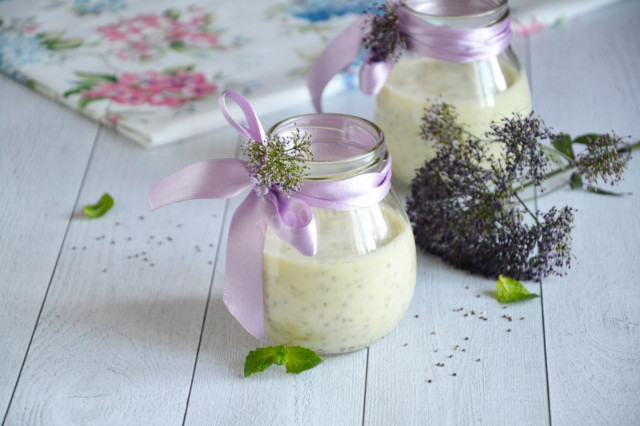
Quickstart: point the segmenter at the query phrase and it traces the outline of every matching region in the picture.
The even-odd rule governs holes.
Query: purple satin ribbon
[[[406,50],[427,57],[453,62],[465,63],[497,56],[510,45],[512,37],[510,20],[506,18],[490,26],[477,28],[458,28],[434,25],[407,11],[395,1],[389,2],[395,6],[399,17],[400,30],[406,42]],[[361,16],[341,33],[330,43],[309,72],[307,82],[315,110],[322,111],[322,94],[329,81],[357,57],[361,49],[364,36],[371,31],[371,22],[375,14],[368,13]],[[359,75],[361,92],[370,95],[377,94],[382,88],[394,65],[393,58],[383,62],[372,62],[369,52],[364,58]]]
[[[231,221],[227,245],[225,281],[223,299],[230,312],[249,333],[261,339],[265,339],[263,292],[263,255],[266,230],[268,225],[277,236],[307,256],[315,255],[317,248],[317,228],[311,207],[339,210],[349,210],[374,206],[384,199],[390,188],[391,169],[389,160],[381,172],[364,174],[336,181],[305,181],[299,191],[294,192],[288,197],[271,188],[260,187],[251,175],[248,165],[244,160],[227,158],[203,161],[189,166],[165,178],[150,189],[148,196],[149,204],[152,210],[181,201],[206,198],[232,198],[249,188],[253,189],[236,210]],[[246,99],[236,92],[226,91],[221,95],[220,106],[222,113],[232,126],[247,139],[261,141],[265,139],[265,133],[255,113]],[[244,113],[248,127],[244,127],[234,120],[228,112],[225,101],[227,97],[235,101]]]

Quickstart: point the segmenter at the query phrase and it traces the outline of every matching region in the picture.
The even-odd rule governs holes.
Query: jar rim
[[[311,134],[313,147],[313,133],[308,130],[327,130],[337,132],[342,139],[342,142],[349,138],[349,130],[355,127],[366,132],[358,134],[370,137],[370,146],[362,149],[359,153],[347,155],[343,158],[323,160],[316,160],[305,162],[311,172],[304,180],[312,181],[339,180],[371,171],[378,165],[387,160],[389,156],[383,131],[378,125],[366,119],[353,115],[337,113],[312,113],[298,115],[279,121],[269,128],[267,135],[280,135],[297,130],[306,131]],[[341,141],[333,141],[337,144]]]
[[[476,12],[463,13],[459,14],[455,13],[439,13],[427,12],[416,7],[415,3],[436,5],[448,2],[441,0],[420,1],[412,0],[400,0],[400,7],[409,13],[426,20],[435,21],[434,23],[442,25],[453,25],[463,23],[463,27],[465,21],[478,21],[485,25],[493,25],[507,18],[509,14],[508,0],[489,0],[493,5],[483,1],[480,6],[486,6],[483,10]],[[472,26],[482,26],[477,24]],[[450,2],[447,7],[451,6]]]

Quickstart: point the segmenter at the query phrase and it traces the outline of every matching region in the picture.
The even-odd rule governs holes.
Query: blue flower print
[[[0,70],[9,75],[22,82],[26,82],[26,78],[18,69],[24,65],[40,63],[44,59],[49,57],[49,51],[44,47],[36,36],[30,35],[17,34],[13,32],[0,32]]]
[[[348,14],[360,14],[368,10],[375,5],[383,2],[383,0],[291,0],[288,9],[289,13],[294,17],[306,19],[311,22],[325,21],[335,16],[342,16]]]
[[[74,0],[74,4],[73,11],[79,15],[99,14],[105,10],[113,12],[123,10],[127,7],[126,0]]]

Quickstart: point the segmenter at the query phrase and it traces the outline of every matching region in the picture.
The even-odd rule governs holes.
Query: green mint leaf
[[[507,303],[539,297],[539,295],[534,293],[530,293],[519,281],[500,275],[496,283],[497,297],[498,301],[502,303]]]
[[[244,368],[244,373],[245,377],[249,377],[251,374],[261,372],[265,370],[273,364],[284,365],[287,361],[287,349],[283,346],[272,346],[260,348],[249,352],[246,358]]]
[[[573,140],[573,143],[581,144],[583,145],[587,145],[591,144],[592,141],[602,136],[604,136],[600,134],[590,133],[589,134],[585,134],[577,137]]]
[[[85,205],[83,208],[86,215],[90,218],[98,218],[102,216],[113,207],[114,201],[112,197],[107,193],[105,193],[96,204],[90,205]]]
[[[312,350],[298,346],[291,346],[287,348],[287,354],[286,369],[287,373],[291,373],[298,374],[304,371],[312,368],[320,364],[323,360]]]
[[[569,183],[571,189],[578,189],[582,187],[583,185],[582,177],[577,173],[572,173]]]
[[[567,134],[563,134],[561,133],[554,136],[551,142],[554,148],[558,151],[563,154],[570,159],[574,159],[575,157],[572,146],[572,142],[571,137]]]

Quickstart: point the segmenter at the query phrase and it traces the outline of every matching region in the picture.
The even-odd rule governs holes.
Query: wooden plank
[[[640,424],[640,401],[637,396],[640,385],[640,293],[636,278],[640,275],[640,228],[637,214],[640,209],[640,162],[636,157],[631,164],[621,191],[632,191],[634,195],[621,198],[600,197],[568,190],[539,199],[541,208],[566,203],[578,209],[573,237],[574,264],[567,277],[544,280],[544,313],[548,360],[551,416],[554,424]],[[620,135],[631,134],[633,142],[640,139],[640,30],[636,19],[640,14],[640,2],[628,1],[532,38],[533,76],[538,112],[558,129],[574,134],[615,129]]]
[[[328,357],[322,365],[299,375],[289,375],[279,366],[248,378],[243,377],[244,358],[249,351],[267,344],[252,337],[235,321],[222,302],[226,237],[230,220],[235,209],[245,196],[239,196],[230,202],[226,216],[221,248],[219,252],[196,371],[186,416],[186,423],[199,425],[212,424],[236,425],[267,424],[352,425],[362,422],[362,408],[364,397],[366,362],[366,351],[340,356]],[[278,121],[296,114],[311,112],[310,105],[301,105],[262,117],[265,128]],[[344,106],[342,100],[348,102],[344,96],[339,95],[331,100],[329,105]]]
[[[541,308],[540,300],[504,308],[495,298],[495,281],[469,275],[445,265],[442,260],[419,252],[418,278],[414,300],[407,317],[394,332],[370,349],[369,359],[365,424],[417,424],[424,422],[431,424],[467,424],[471,423],[540,425],[549,423]],[[531,77],[528,37],[514,39],[513,48]]]
[[[0,75],[0,183],[0,268],[2,275],[0,282],[0,383],[0,418],[4,417],[26,353],[62,244],[99,126],[49,101],[43,101],[42,96],[7,78]]]
[[[224,202],[204,200],[168,207],[152,214],[147,207],[146,194],[151,185],[166,175],[184,166],[206,158],[229,156],[235,149],[235,138],[228,140],[231,130],[198,140],[146,151],[108,130],[100,134],[78,205],[94,202],[104,192],[110,192],[115,200],[115,207],[103,218],[87,221],[77,209],[69,230],[42,314],[7,419],[7,424],[179,424],[183,419],[220,232]]]

